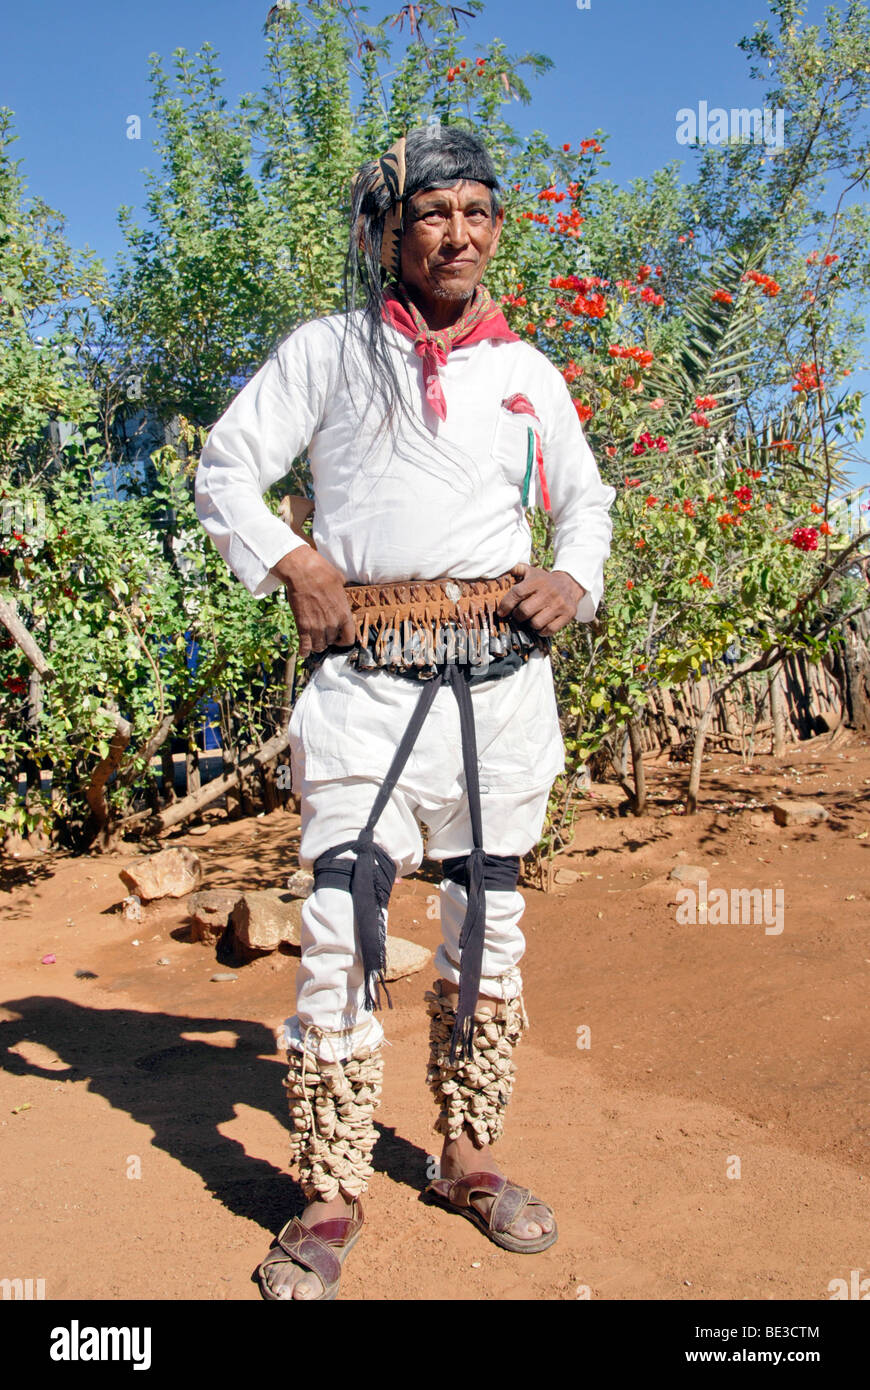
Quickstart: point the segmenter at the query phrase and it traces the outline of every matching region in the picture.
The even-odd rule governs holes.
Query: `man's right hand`
[[[343,577],[339,571],[307,544],[295,548],[282,558],[270,571],[284,583],[296,623],[299,639],[299,657],[304,658],[331,645],[350,646],[356,641],[356,627],[345,590]]]

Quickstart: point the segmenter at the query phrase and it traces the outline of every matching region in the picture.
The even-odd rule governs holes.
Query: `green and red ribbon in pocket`
[[[540,432],[540,422],[530,401],[520,393],[515,393],[502,400],[502,406],[513,413],[529,415],[535,423],[528,426],[528,439],[527,462],[522,494],[522,507],[528,506],[533,468],[537,464],[540,487],[541,499],[544,509],[549,512],[551,508],[550,499],[543,460]]]

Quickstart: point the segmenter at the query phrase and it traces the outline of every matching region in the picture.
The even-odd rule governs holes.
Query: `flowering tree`
[[[266,85],[229,108],[213,50],[152,65],[159,166],[149,179],[146,227],[121,210],[129,248],[112,275],[66,248],[59,218],[28,202],[7,152],[9,121],[0,128],[0,287],[4,356],[0,372],[0,485],[13,505],[40,504],[42,525],[2,538],[0,718],[6,822],[26,828],[44,818],[75,844],[110,840],[113,826],[169,817],[171,789],[151,761],[175,739],[191,748],[205,695],[220,698],[224,739],[267,760],[282,748],[296,650],[292,616],[280,595],[257,603],[229,577],[194,517],[190,485],[202,434],[260,362],[299,321],[340,308],[350,174],[409,127],[434,120],[475,126],[489,142],[505,192],[506,224],[487,282],[516,330],[538,345],[562,371],[605,477],[618,488],[606,602],[595,625],[559,636],[556,664],[571,768],[628,740],[633,754],[635,810],[645,802],[639,726],[652,693],[705,673],[712,695],[697,724],[686,801],[696,804],[704,736],[714,707],[732,683],[800,648],[817,658],[845,615],[867,600],[854,562],[865,542],[839,522],[836,501],[856,436],[860,402],[845,386],[860,330],[854,310],[868,280],[866,212],[847,203],[823,223],[818,191],[826,176],[861,183],[868,24],[865,6],[850,5],[846,23],[829,16],[825,33],[801,29],[793,0],[771,0],[779,36],[762,29],[744,46],[770,63],[766,101],[785,105],[800,137],[775,162],[756,144],[703,151],[697,181],[683,184],[674,165],[621,190],[605,178],[607,138],[601,130],[520,139],[504,116],[512,100],[529,100],[525,77],[548,66],[540,55],[511,56],[496,38],[470,51],[464,28],[482,5],[413,4],[373,26],[359,7],[324,0],[275,6],[265,27]],[[143,468],[107,474],[124,458],[127,423],[140,407],[171,426],[171,441]],[[537,554],[548,556],[549,519],[532,515]],[[53,798],[39,791],[38,769],[52,769]],[[17,799],[17,770],[29,772],[28,801]],[[307,487],[306,459],[294,462],[295,488]],[[176,816],[203,804],[194,794]]]

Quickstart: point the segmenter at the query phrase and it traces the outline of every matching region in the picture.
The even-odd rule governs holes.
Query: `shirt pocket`
[[[531,415],[514,413],[501,406],[494,433],[492,451],[494,460],[502,476],[522,494],[528,476],[529,489],[528,506],[533,503],[535,494],[534,429],[538,428]]]

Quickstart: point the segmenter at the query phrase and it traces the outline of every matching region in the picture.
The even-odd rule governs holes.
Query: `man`
[[[394,876],[416,870],[423,856],[420,821],[427,827],[427,856],[444,861],[438,982],[427,998],[430,1016],[429,1084],[436,1098],[444,1151],[428,1197],[468,1217],[502,1248],[533,1253],[556,1241],[551,1208],[502,1176],[489,1147],[500,1135],[513,1077],[512,1052],[526,1021],[518,965],[523,953],[519,860],[540,838],[551,782],[565,766],[546,640],[574,619],[591,620],[601,594],[614,491],[602,484],[563,379],[545,357],[512,333],[481,282],[504,223],[494,166],[479,139],[457,128],[412,131],[355,178],[346,285],[348,313],[306,323],[288,337],[211,430],[196,477],[199,515],[232,569],[258,595],[284,584],[298,626],[300,655],[320,660],[290,720],[294,778],[302,809],[301,863],[314,866],[315,889],[304,905],[295,1015],[285,1025],[293,1148],[309,1205],[281,1233],[259,1271],[264,1298],[334,1298],[344,1257],[360,1234],[380,1090],[383,1030],[374,1012],[383,975],[387,903]],[[307,448],[314,485],[313,548],[267,509],[261,496]],[[533,488],[556,522],[553,571],[530,567],[531,539],[525,512]]]

